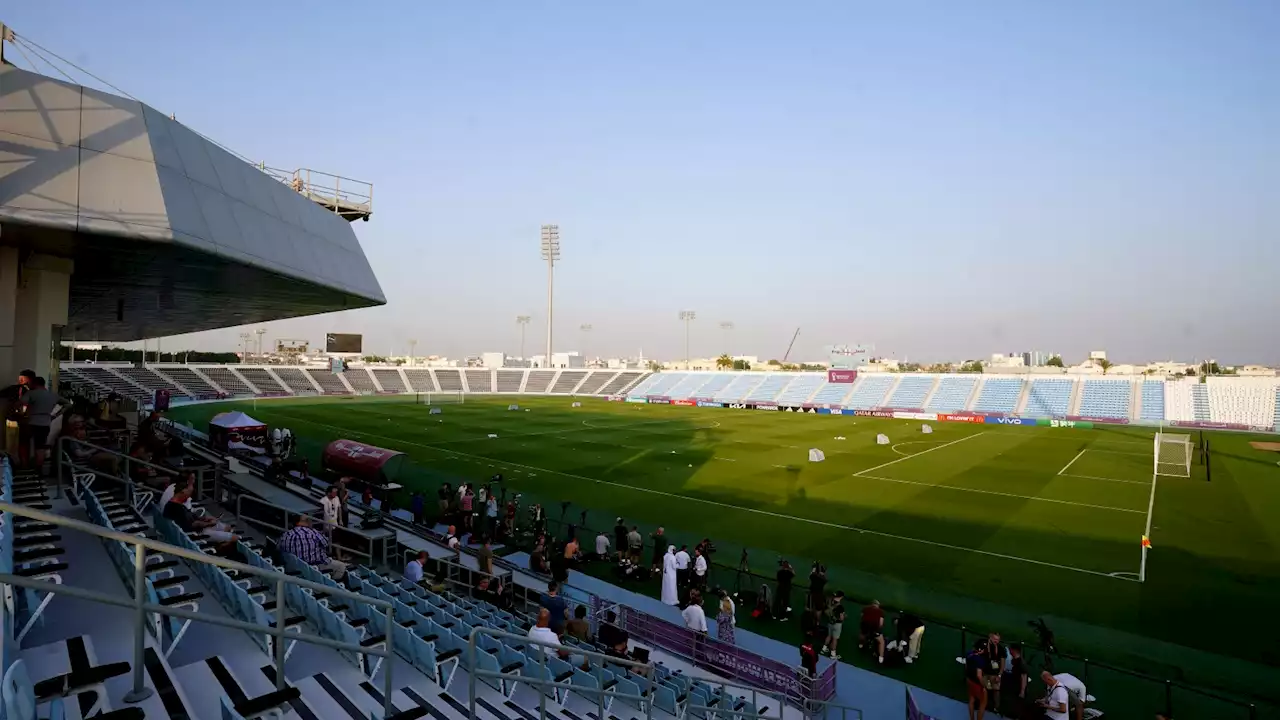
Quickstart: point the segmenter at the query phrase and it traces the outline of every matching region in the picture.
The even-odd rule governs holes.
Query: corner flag
[[[1144,549],[1151,549],[1152,546],[1149,537],[1144,534],[1141,539],[1141,544]]]

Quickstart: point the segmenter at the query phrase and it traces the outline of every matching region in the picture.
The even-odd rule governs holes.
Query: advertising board
[[[827,382],[833,384],[850,384],[856,381],[858,373],[856,370],[842,369],[829,369]]]
[[[644,397],[628,397],[624,400],[629,403],[648,404],[648,399]]]
[[[671,401],[665,397],[648,397],[647,400],[649,404],[670,404]]]
[[[811,406],[807,408],[803,406],[781,406],[777,409],[781,411],[797,413],[805,413],[816,414],[816,408]]]
[[[1081,421],[1045,418],[1035,420],[1035,424],[1040,427],[1049,427],[1063,429],[1090,429],[1094,427],[1094,423],[1089,421]]]
[[[626,399],[624,396],[616,395],[607,396],[607,401],[612,402],[618,402],[623,401]]]
[[[1170,424],[1175,426],[1182,427],[1206,429],[1248,430],[1253,428],[1248,425],[1233,423],[1202,421],[1171,421]]]
[[[989,415],[984,417],[984,422],[988,424],[1015,425],[1020,426],[1024,425],[1029,426],[1035,426],[1038,420],[1031,418],[1025,418],[1000,415]]]
[[[894,411],[891,413],[893,418],[898,419],[925,421],[936,421],[939,416],[935,413],[930,413],[910,411]]]
[[[1129,418],[1113,418],[1082,416],[1074,416],[1068,415],[1065,419],[1072,421],[1081,421],[1105,424],[1129,424]]]
[[[975,415],[938,414],[939,421],[950,422],[981,423],[985,422],[983,416]]]
[[[710,401],[700,401],[696,402],[698,407],[708,407],[721,408],[726,406],[722,403]]]
[[[686,406],[694,406],[698,403],[691,399],[677,399],[670,402],[671,405]]]
[[[755,409],[756,406],[754,404],[740,403],[729,403],[726,407],[733,409]]]
[[[892,411],[886,410],[869,410],[857,409],[852,411],[853,415],[861,417],[893,418],[894,414]],[[847,410],[845,414],[849,414]]]
[[[755,410],[774,411],[778,411],[779,407],[774,404],[771,403],[767,404],[759,404],[755,405]]]

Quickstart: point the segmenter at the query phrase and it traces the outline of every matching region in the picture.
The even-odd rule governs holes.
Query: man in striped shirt
[[[281,551],[293,555],[324,572],[331,572],[334,580],[340,583],[344,578],[348,568],[344,563],[330,558],[328,554],[329,540],[324,534],[311,527],[311,519],[306,516],[299,516],[295,527],[281,535],[278,545]]]

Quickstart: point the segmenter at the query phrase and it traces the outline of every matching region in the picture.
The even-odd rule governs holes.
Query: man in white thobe
[[[665,604],[674,606],[679,604],[676,576],[677,570],[674,545],[668,547],[663,563],[662,590],[661,600]]]

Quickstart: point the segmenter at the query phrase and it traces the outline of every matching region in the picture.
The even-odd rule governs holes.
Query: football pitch
[[[235,407],[270,425],[291,428],[311,455],[339,436],[402,451],[414,461],[401,483],[430,493],[443,481],[482,481],[500,472],[512,489],[541,501],[556,520],[561,500],[573,502],[565,521],[577,523],[579,510],[590,510],[589,526],[609,529],[618,515],[646,530],[660,524],[683,543],[710,536],[718,545],[716,563],[735,567],[744,548],[752,570],[771,578],[779,556],[792,560],[802,583],[813,559],[829,565],[830,588],[937,619],[1031,639],[1026,620],[1044,616],[1057,633],[1059,648],[1198,684],[1271,696],[1249,678],[1266,678],[1263,666],[1280,664],[1280,629],[1270,621],[1280,598],[1280,455],[1252,448],[1248,434],[1205,433],[1213,452],[1209,469],[1196,460],[1190,478],[1153,477],[1153,429],[1122,426],[1088,429],[931,422],[932,434],[916,421],[616,403],[590,398],[571,409],[572,398],[475,397],[433,416],[407,396],[357,399],[315,398],[196,405],[172,410],[173,419],[204,429],[209,416]],[[1224,621],[1249,628],[1249,642],[1216,627]],[[1142,579],[1142,535],[1153,543]],[[825,461],[809,462],[810,448],[823,450]],[[891,443],[875,444],[882,432]]]

